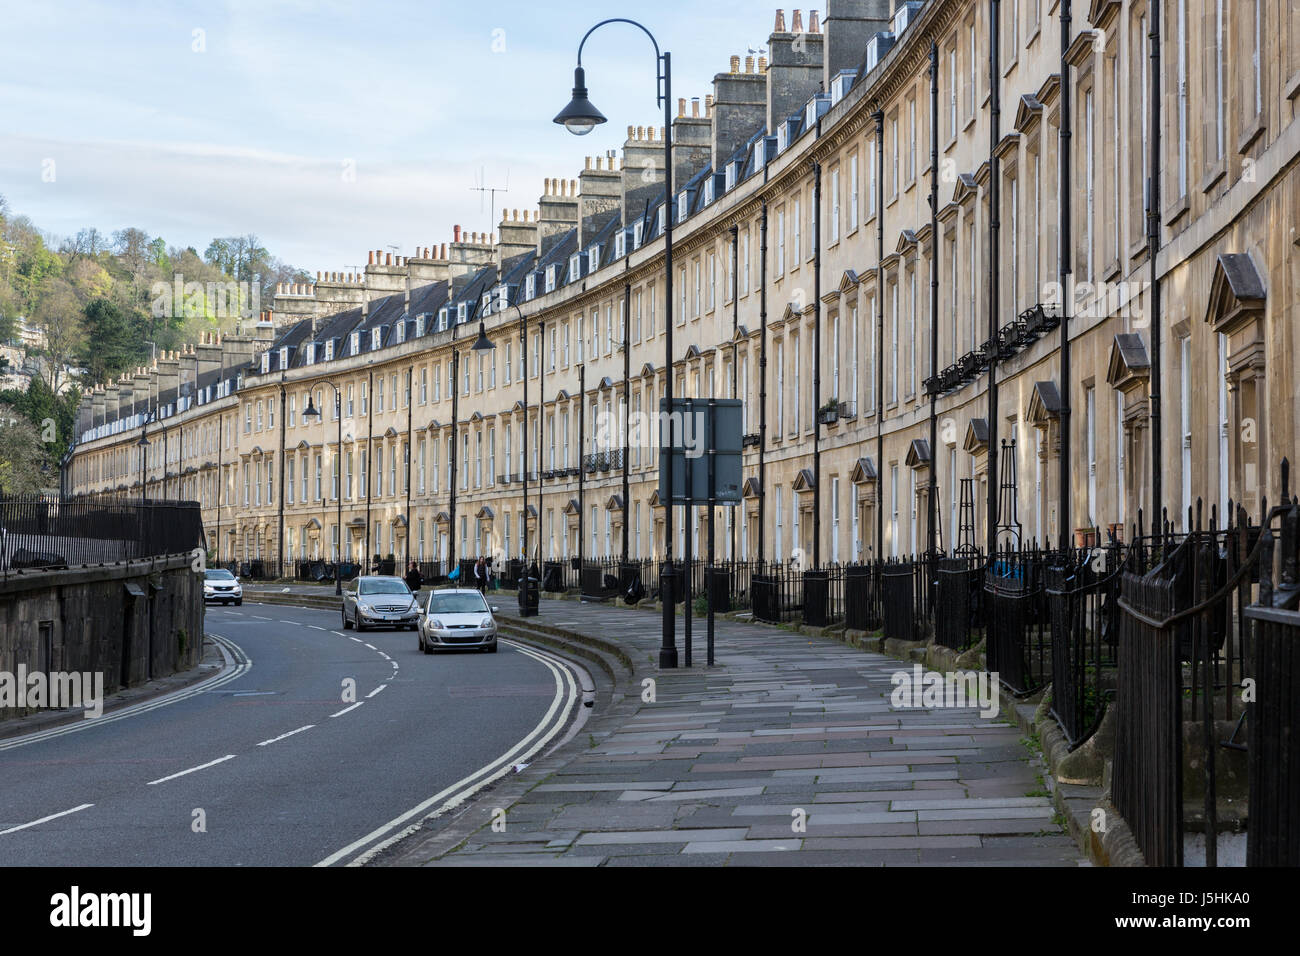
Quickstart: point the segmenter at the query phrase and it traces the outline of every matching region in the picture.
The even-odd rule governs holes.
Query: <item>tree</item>
[[[85,308],[85,337],[79,353],[79,363],[88,369],[89,380],[99,382],[114,379],[126,370],[140,363],[144,356],[143,335],[137,319],[116,303],[103,297],[90,302]]]
[[[51,391],[57,393],[65,380],[67,366],[83,345],[85,328],[82,307],[70,284],[64,280],[50,278],[42,284],[35,311],[32,316],[32,324],[41,335],[42,341],[36,352],[46,359],[43,375]]]
[[[37,428],[9,404],[0,403],[0,494],[29,494],[41,492],[46,486],[45,474],[51,465],[50,454]]]

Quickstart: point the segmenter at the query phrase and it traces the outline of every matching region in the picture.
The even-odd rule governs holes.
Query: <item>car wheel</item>
[[[488,653],[497,653],[497,644],[495,643],[486,648]]]
[[[352,624],[347,617],[345,611],[341,611],[342,623],[343,630],[352,629]]]
[[[242,606],[242,598],[238,599],[234,602],[236,606]]]

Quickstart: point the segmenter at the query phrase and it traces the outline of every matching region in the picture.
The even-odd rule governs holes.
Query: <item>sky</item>
[[[488,198],[472,188],[480,184],[509,189],[495,195],[496,209],[535,209],[546,177],[576,179],[587,157],[622,147],[628,125],[661,126],[653,47],[641,31],[624,23],[605,26],[588,41],[583,57],[591,99],[611,121],[580,140],[550,121],[569,100],[578,41],[603,16],[641,20],[672,55],[674,97],[704,97],[731,57],[765,47],[776,7],[750,0],[716,0],[708,5],[675,0],[632,0],[599,11],[584,3],[343,0],[210,0],[203,2],[44,0],[8,4],[0,40],[0,191],[11,208],[60,238],[92,225],[106,233],[132,225],[175,246],[203,250],[212,237],[255,233],[274,256],[311,272],[358,269],[372,248],[410,256],[417,247],[450,241],[453,224],[467,231],[494,231]]]

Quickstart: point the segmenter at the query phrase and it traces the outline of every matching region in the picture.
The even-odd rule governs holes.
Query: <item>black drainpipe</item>
[[[760,416],[758,512],[758,559],[761,563],[765,558],[765,509],[767,487],[765,479],[765,453],[767,429],[767,277],[768,247],[768,209],[766,199],[761,204],[760,233],[760,324],[761,328],[760,347]]]
[[[931,111],[931,186],[929,199],[931,232],[930,278],[931,306],[930,355],[930,375],[933,382],[938,376],[938,290],[938,249],[940,240],[937,215],[938,201],[938,46],[932,41],[930,51]],[[937,507],[937,390],[932,386],[930,396],[929,438],[930,452],[930,478],[927,499],[927,553],[933,560],[937,555],[936,541]],[[931,592],[929,606],[934,609],[934,596]],[[932,572],[928,579],[932,582],[934,577]]]
[[[813,351],[814,355],[813,384],[814,389],[813,502],[813,543],[812,566],[820,569],[820,542],[821,536],[820,513],[820,440],[821,362],[820,313],[821,280],[821,163],[813,162],[814,194],[813,198],[814,218],[813,242],[814,252]]]
[[[1159,208],[1160,194],[1161,119],[1160,102],[1161,89],[1160,78],[1161,61],[1160,44],[1160,3],[1151,6],[1151,70],[1150,161],[1151,173],[1147,199],[1148,253],[1151,281],[1151,352],[1150,405],[1152,461],[1152,525],[1157,528],[1162,517],[1161,372],[1161,285],[1157,265],[1161,221]]]
[[[1070,547],[1072,530],[1071,491],[1072,472],[1071,449],[1071,357],[1069,335],[1069,307],[1072,296],[1067,291],[1072,268],[1071,246],[1072,242],[1072,187],[1071,142],[1072,138],[1071,71],[1066,55],[1070,42],[1072,21],[1070,0],[1061,0],[1060,16],[1061,78],[1060,163],[1060,239],[1059,284],[1062,290],[1060,309],[1060,338],[1061,368],[1059,428],[1060,433],[1059,486],[1058,518],[1060,548]]]
[[[884,251],[884,191],[883,187],[884,167],[884,148],[883,144],[884,118],[883,110],[878,110],[873,114],[876,128],[877,164],[877,199],[876,203],[877,233],[876,301],[877,346],[876,350],[877,434],[876,491],[877,531],[876,560],[883,560],[884,554],[883,539],[884,517],[883,487],[884,467],[883,444],[883,417],[884,409],[883,386],[884,346],[883,319],[884,275],[883,265]]]
[[[989,257],[989,364],[987,505],[988,523],[986,530],[987,548],[991,556],[996,549],[999,481],[998,462],[998,390],[997,377],[998,343],[1000,224],[999,212],[1000,194],[999,183],[1000,165],[996,150],[1000,138],[999,55],[999,0],[990,0],[990,181],[989,226],[990,232]]]

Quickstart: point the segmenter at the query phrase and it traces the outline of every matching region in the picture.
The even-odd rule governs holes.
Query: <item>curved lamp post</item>
[[[340,486],[336,498],[336,525],[338,536],[338,552],[334,559],[336,595],[341,595],[341,567],[344,533],[341,520],[342,502],[342,484],[343,475],[341,466],[342,448],[342,425],[341,388],[330,380],[322,380],[319,384],[330,386],[335,391],[335,405],[338,424],[338,443],[336,453],[340,458],[339,477]],[[323,418],[322,412],[315,408],[311,390],[308,394],[308,406],[303,412],[304,421],[311,418]]]
[[[572,97],[568,105],[554,117],[554,121],[576,135],[585,135],[608,119],[589,101],[581,55],[587,39],[599,28],[610,23],[625,23],[636,27],[646,34],[654,47],[657,61],[657,101],[664,109],[664,172],[665,192],[664,203],[665,271],[665,405],[671,413],[673,400],[673,249],[672,240],[673,220],[672,118],[671,111],[671,53],[661,51],[653,34],[639,22],[624,18],[611,18],[601,21],[587,31],[579,45]],[[678,654],[675,642],[675,617],[676,573],[673,566],[672,456],[668,455],[663,481],[667,484],[661,491],[665,512],[665,539],[666,561],[661,567],[660,578],[661,597],[667,597],[663,602],[662,640],[659,661],[660,668],[677,668]],[[674,441],[670,431],[669,445]]]

